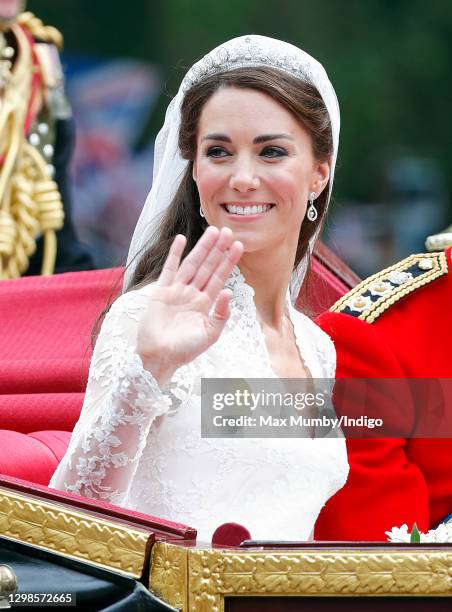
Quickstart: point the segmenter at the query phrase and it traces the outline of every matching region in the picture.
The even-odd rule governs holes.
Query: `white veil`
[[[338,149],[340,122],[339,106],[335,92],[322,65],[316,60],[300,49],[286,42],[258,35],[248,35],[233,39],[217,47],[192,66],[183,80],[177,94],[168,106],[164,124],[157,136],[155,144],[153,182],[133,235],[127,259],[127,267],[124,279],[124,287],[128,284],[142,250],[155,235],[159,227],[164,213],[169,206],[179,186],[188,162],[181,157],[178,146],[178,139],[181,120],[180,108],[186,91],[193,85],[209,75],[242,67],[266,66],[279,69],[314,85],[321,95],[329,114],[332,128],[333,150],[330,173],[328,204],[330,198]],[[292,300],[295,301],[306,271],[306,260],[298,265],[292,276],[291,287]],[[311,253],[317,238],[317,231],[310,243]]]

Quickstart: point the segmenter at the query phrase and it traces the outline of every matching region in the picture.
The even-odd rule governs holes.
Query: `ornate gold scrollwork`
[[[433,549],[401,549],[389,544],[372,550],[327,550],[323,549],[297,550],[238,551],[187,549],[159,542],[153,547],[150,588],[166,602],[187,612],[224,612],[224,597],[261,595],[276,596],[443,596],[452,594],[452,551]]]
[[[0,532],[3,536],[59,553],[75,559],[84,560],[102,567],[123,572],[135,578],[140,578],[145,560],[147,543],[150,536],[150,531],[133,528],[51,503],[38,500],[0,488]]]

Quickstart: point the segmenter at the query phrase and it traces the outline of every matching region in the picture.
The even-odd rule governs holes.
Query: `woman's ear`
[[[328,183],[330,175],[330,161],[325,161],[323,162],[318,162],[316,166],[314,171],[313,178],[310,190],[316,193],[318,197],[322,192]]]
[[[193,161],[192,174],[193,179],[196,183],[197,177],[197,171],[196,160]]]

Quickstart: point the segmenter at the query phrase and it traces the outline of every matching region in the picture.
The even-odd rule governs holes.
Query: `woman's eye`
[[[285,149],[281,147],[273,146],[268,146],[263,149],[260,155],[269,158],[275,158],[279,157],[286,156],[288,155],[288,151]]]
[[[207,155],[208,157],[219,158],[226,156],[230,154],[222,147],[218,146],[212,146],[214,147],[210,147],[207,151]]]

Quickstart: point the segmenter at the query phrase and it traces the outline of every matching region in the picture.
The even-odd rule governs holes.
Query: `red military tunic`
[[[332,310],[319,316],[317,322],[333,339],[337,352],[337,377],[368,378],[452,378],[452,247],[444,252],[413,256],[364,281],[338,302]],[[315,538],[321,540],[386,540],[385,531],[407,522],[409,529],[415,521],[422,532],[435,526],[452,511],[452,439],[403,438],[379,439],[352,438],[347,440],[350,470],[348,482],[324,507],[315,527]],[[409,411],[412,406],[400,406],[394,397],[393,410]],[[376,294],[370,291],[376,286]]]

